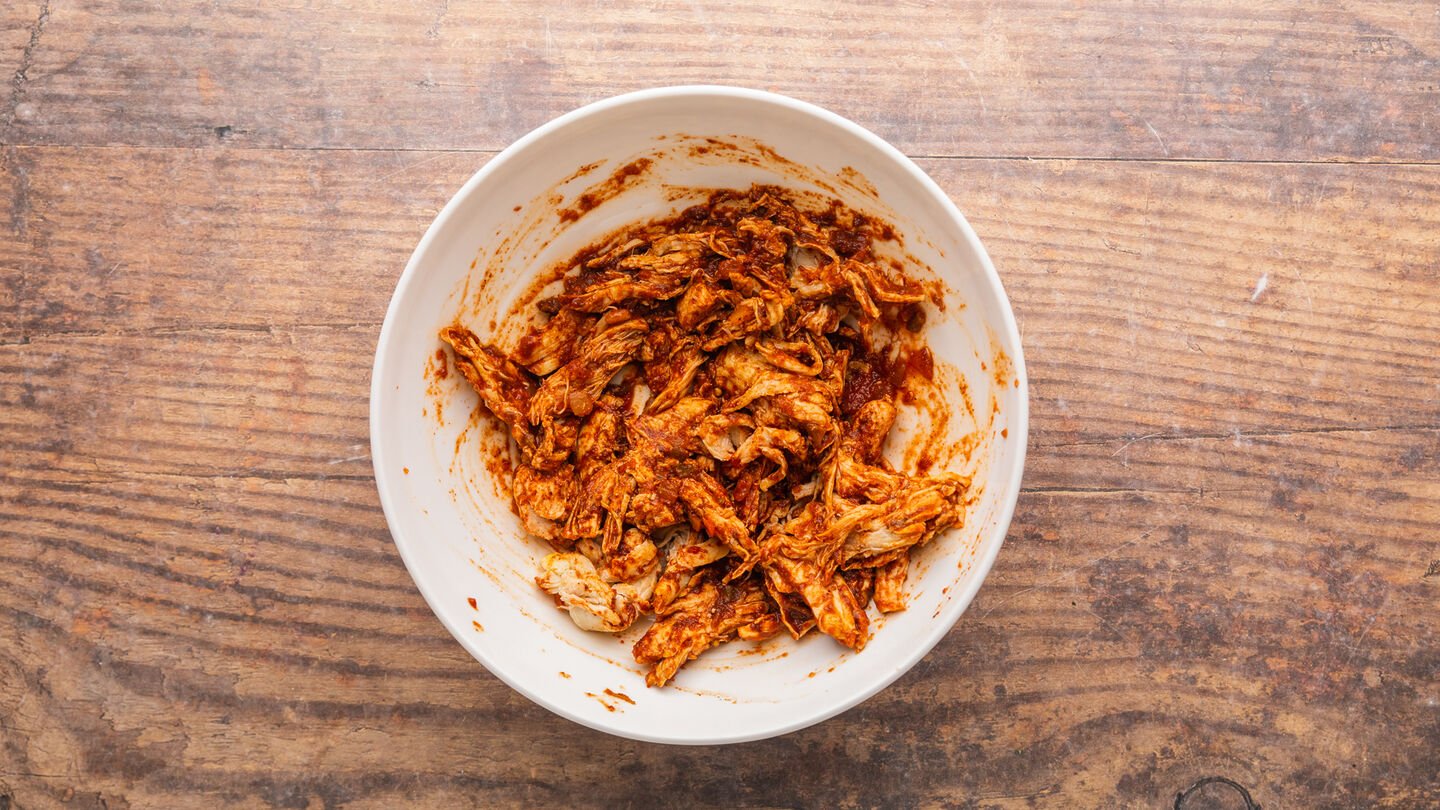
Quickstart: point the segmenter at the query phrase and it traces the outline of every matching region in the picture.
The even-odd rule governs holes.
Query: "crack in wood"
[[[37,341],[116,337],[134,337],[217,333],[270,334],[294,330],[333,330],[378,329],[382,324],[378,321],[362,321],[358,322],[311,322],[272,324],[209,324],[153,326],[130,329],[96,330],[91,329],[59,330],[24,335],[8,340],[0,340],[0,347],[29,345]]]
[[[1036,449],[1051,449],[1075,447],[1104,446],[1124,441],[1125,446],[1147,442],[1177,442],[1220,439],[1282,438],[1298,435],[1397,432],[1440,431],[1440,423],[1407,423],[1405,424],[1361,426],[1355,427],[1339,426],[1308,428],[1261,430],[1181,434],[1154,434],[1138,437],[1111,437],[1071,442],[1037,443],[1032,446]]]
[[[426,30],[425,35],[427,39],[433,40],[438,38],[440,28],[444,20],[450,9],[450,4],[449,0],[442,0],[441,7],[431,26]]]
[[[1104,494],[1174,494],[1202,496],[1217,493],[1237,493],[1258,490],[1191,488],[1146,488],[1124,487],[1078,487],[1056,486],[1030,486],[1019,489],[1022,494],[1052,494],[1075,495]]]
[[[1147,164],[1272,166],[1276,167],[1309,166],[1440,169],[1440,160],[1399,160],[1376,158],[1283,159],[1123,157],[1075,155],[1056,155],[905,153],[910,159],[920,161],[948,162],[1102,163]],[[195,154],[218,153],[234,154],[247,152],[264,153],[280,152],[378,154],[463,154],[493,157],[504,151],[500,148],[442,145],[421,147],[397,145],[393,146],[355,146],[289,143],[232,145],[227,141],[222,145],[214,143],[202,146],[129,143],[87,143],[75,141],[11,142],[17,148],[27,150],[128,150],[138,152],[183,152]],[[232,130],[241,134],[249,130]],[[467,83],[457,87],[473,87]]]
[[[292,472],[251,468],[241,470],[178,472],[130,471],[117,471],[113,478],[62,478],[57,483],[85,486],[109,485],[122,480],[136,481],[149,479],[203,481],[239,481],[253,480],[276,481],[374,481],[373,474],[309,472]],[[14,481],[23,480],[20,476],[7,474],[0,479]]]
[[[9,132],[12,127],[29,78],[28,73],[34,62],[34,55],[39,45],[42,33],[50,15],[50,7],[49,0],[44,0],[37,18],[30,28],[30,36],[22,52],[20,63],[11,81],[11,92],[3,124],[0,129],[5,134],[5,140],[10,141]]]

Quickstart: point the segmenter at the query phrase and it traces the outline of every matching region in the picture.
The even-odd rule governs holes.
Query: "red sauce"
[[[853,231],[835,231],[831,238],[831,246],[840,256],[851,257],[869,245],[870,239],[865,233]]]
[[[471,597],[466,600],[472,609],[478,610],[478,606],[477,601],[474,597]]]
[[[849,369],[841,399],[840,408],[843,415],[851,417],[867,403],[873,400],[893,397],[896,390],[895,380],[893,370],[885,361],[883,357],[871,356],[853,363]]]
[[[906,306],[902,312],[902,316],[905,329],[913,333],[919,333],[924,328],[927,318],[924,307],[918,304],[911,304]]]
[[[842,415],[851,416],[871,400],[896,397],[897,392],[905,402],[913,402],[911,380],[931,382],[934,378],[934,358],[928,347],[902,348],[893,361],[881,354],[865,356],[851,363],[840,405]]]
[[[928,346],[915,350],[904,352],[905,364],[908,373],[920,377],[927,381],[934,381],[934,362],[933,355]]]

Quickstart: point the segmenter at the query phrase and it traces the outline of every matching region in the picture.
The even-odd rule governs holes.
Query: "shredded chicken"
[[[869,607],[881,612],[903,610],[910,553],[961,521],[968,480],[950,473],[914,474],[891,468],[880,452],[896,418],[898,396],[931,365],[918,328],[925,322],[922,287],[877,259],[872,247],[889,229],[833,202],[828,209],[805,209],[779,188],[755,187],[746,191],[721,191],[675,218],[635,228],[573,259],[561,293],[536,304],[549,318],[505,352],[457,324],[440,332],[484,407],[508,427],[518,458],[511,485],[514,509],[525,529],[553,546],[536,581],[585,630],[621,632],[649,613],[657,617],[632,649],[651,686],[664,686],[686,662],[728,639],[763,640],[785,630],[798,639],[814,628],[858,652],[870,639]]]

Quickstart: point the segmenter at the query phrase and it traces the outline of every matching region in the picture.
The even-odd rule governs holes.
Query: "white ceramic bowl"
[[[381,502],[398,549],[423,596],[452,635],[496,676],[537,703],[584,725],[626,737],[668,743],[707,744],[755,740],[803,728],[856,705],[902,675],[945,635],[973,599],[1001,546],[1019,491],[1027,433],[1027,383],[1015,320],[993,265],[963,216],[934,182],[900,152],[870,132],[828,111],[778,95],[734,88],[702,86],[655,89],[611,98],[564,115],[523,137],[480,169],[442,210],[416,248],[398,284],[379,337],[371,390],[371,450]],[[620,638],[581,631],[532,582],[545,545],[523,534],[499,482],[486,465],[504,439],[475,413],[477,399],[457,373],[444,375],[437,330],[459,318],[485,337],[512,342],[526,324],[505,314],[536,273],[619,226],[675,211],[703,197],[696,189],[746,186],[761,181],[824,193],[889,220],[903,240],[914,274],[936,276],[948,289],[945,311],[932,310],[926,330],[954,416],[942,429],[946,442],[972,447],[950,466],[976,476],[966,522],[919,551],[912,565],[909,609],[877,619],[869,646],[856,655],[815,632],[798,643],[783,635],[757,647],[740,641],[720,646],[685,667],[671,687],[648,690],[628,650],[639,629]],[[606,180],[619,194],[567,224],[558,212]],[[906,442],[924,428],[924,417],[913,415],[899,426],[887,452],[900,461]],[[643,156],[652,160],[646,172],[627,178],[616,171]]]

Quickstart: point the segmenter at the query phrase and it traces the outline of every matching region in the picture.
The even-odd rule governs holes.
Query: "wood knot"
[[[1219,776],[1209,776],[1201,779],[1182,792],[1177,793],[1173,810],[1211,810],[1211,808],[1234,808],[1238,810],[1262,810],[1261,805],[1255,802],[1245,787],[1230,779]]]

